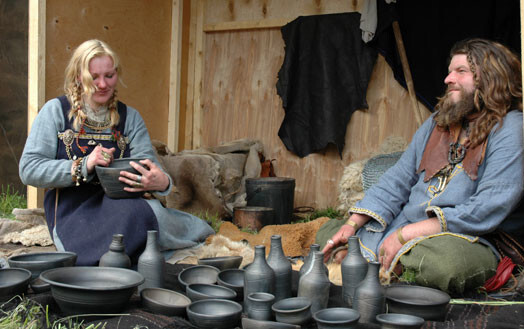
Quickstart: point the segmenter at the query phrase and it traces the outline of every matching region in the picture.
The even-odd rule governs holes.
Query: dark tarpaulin
[[[376,50],[366,45],[361,38],[360,13],[349,13],[299,17],[281,28],[285,46],[285,58],[278,74],[277,91],[281,98],[285,112],[284,120],[278,133],[286,148],[301,157],[325,149],[330,143],[335,145],[341,156],[345,141],[346,127],[354,110],[368,108],[366,100],[366,91],[377,55]]]
[[[451,0],[398,0],[394,3],[388,5],[382,0],[377,0],[378,23],[376,37],[368,44],[374,47],[384,56],[391,67],[398,82],[406,88],[406,84],[391,25],[393,20],[398,20],[408,60],[417,97],[422,102],[432,111],[437,102],[437,98],[444,94],[445,88],[444,80],[448,72],[449,52],[452,46],[458,41],[468,38],[484,38],[500,42],[519,54],[521,50],[520,17],[520,4],[518,0],[463,0],[459,1]]]

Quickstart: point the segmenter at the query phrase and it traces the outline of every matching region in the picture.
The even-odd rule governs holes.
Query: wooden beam
[[[222,22],[214,24],[206,24],[203,29],[204,32],[213,32],[224,31],[241,30],[258,29],[275,28],[279,28],[285,25],[296,18],[282,18],[280,19],[269,19],[253,21],[240,21]]]
[[[180,107],[180,87],[181,65],[182,28],[183,14],[183,0],[172,0],[172,10],[171,25],[170,74],[168,110],[168,131],[167,142],[168,148],[174,152],[178,152],[178,146]]]
[[[29,0],[29,21],[28,64],[28,134],[39,109],[44,105],[45,99],[45,72],[46,20],[46,0]],[[43,189],[38,189],[32,186],[27,186],[27,207],[32,208],[43,207]]]
[[[203,78],[203,74],[204,58],[203,54],[204,44],[204,37],[205,37],[203,29],[204,15],[204,4],[203,0],[197,0],[197,7],[196,18],[197,16],[196,29],[195,54],[194,92],[193,114],[192,149],[196,149],[201,147],[202,126],[201,119],[202,115],[201,102]]]

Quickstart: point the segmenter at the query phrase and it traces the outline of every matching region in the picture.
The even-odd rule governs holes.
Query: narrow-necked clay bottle
[[[131,261],[129,256],[125,252],[125,246],[123,242],[124,235],[120,234],[114,234],[112,238],[112,242],[109,246],[109,250],[100,258],[99,265],[101,267],[112,267],[127,268],[131,268]]]
[[[379,276],[380,262],[369,262],[368,269],[365,279],[356,287],[353,302],[353,309],[357,310],[360,314],[359,323],[376,323],[376,316],[385,312],[385,290],[380,283]]]
[[[317,251],[320,251],[320,245],[318,244],[312,244],[309,251],[308,255],[305,257],[304,262],[299,271],[299,280],[305,272],[311,267],[312,263],[311,261],[313,253]],[[325,264],[323,266],[325,271],[329,278],[329,271]]]
[[[254,260],[245,270],[244,275],[244,313],[248,314],[249,306],[249,302],[248,297],[250,293],[259,292],[264,292],[274,294],[275,286],[275,274],[272,268],[268,264],[266,260],[265,249],[265,245],[255,245]]]
[[[151,230],[147,232],[147,241],[145,250],[140,256],[138,260],[137,271],[144,276],[145,282],[139,286],[139,291],[145,288],[154,287],[162,288],[164,286],[165,264],[165,260],[159,249],[157,237],[158,233],[156,230]]]
[[[324,253],[320,251],[314,251],[311,259],[312,266],[303,275],[299,280],[297,297],[307,297],[312,301],[311,310],[311,314],[312,314],[327,307],[329,298],[330,287],[331,283],[328,276],[325,271],[323,261]]]
[[[274,293],[275,297],[275,303],[282,299],[292,297],[292,270],[291,263],[285,255],[283,251],[280,235],[273,235],[271,238],[271,245],[270,252],[267,258],[267,263],[273,270],[275,274],[275,289]]]
[[[363,256],[360,250],[360,241],[357,236],[353,236],[348,239],[348,251],[341,264],[343,292],[342,297],[344,302],[348,307],[352,307],[353,303],[353,298],[356,288],[365,277],[368,270],[368,262]]]

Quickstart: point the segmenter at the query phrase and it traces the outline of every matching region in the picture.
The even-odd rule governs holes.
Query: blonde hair
[[[108,56],[112,59],[114,68],[120,77],[122,71],[119,59],[116,53],[103,41],[94,39],[83,42],[76,48],[66,68],[65,72],[64,91],[71,105],[68,117],[70,120],[74,117],[73,126],[74,130],[79,130],[87,116],[83,110],[83,96],[90,97],[96,90],[92,77],[89,71],[89,63],[93,58],[103,56]],[[117,109],[117,93],[116,89],[108,102],[108,109],[110,113],[111,124],[114,128],[119,122],[119,117]]]

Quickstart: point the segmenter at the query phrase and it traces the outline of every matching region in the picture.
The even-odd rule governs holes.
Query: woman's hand
[[[125,187],[124,190],[129,192],[152,191],[165,191],[169,185],[169,179],[165,173],[152,161],[148,159],[140,160],[140,164],[133,161],[130,161],[131,166],[141,174],[135,174],[125,171],[121,171],[120,174],[119,180],[131,186],[132,187]]]
[[[388,236],[383,242],[379,248],[379,261],[384,269],[388,270],[394,258],[397,253],[401,248],[403,244],[400,242],[396,231]]]
[[[93,149],[93,150],[89,155],[87,161],[87,171],[90,175],[94,170],[97,165],[106,167],[113,162],[113,153],[115,152],[115,148],[111,148],[109,149],[105,148],[100,144]]]
[[[330,258],[332,251],[338,247],[343,245],[347,243],[349,237],[353,236],[357,232],[353,226],[343,224],[339,230],[332,238],[328,240],[325,246],[322,251],[324,254],[324,263]]]

